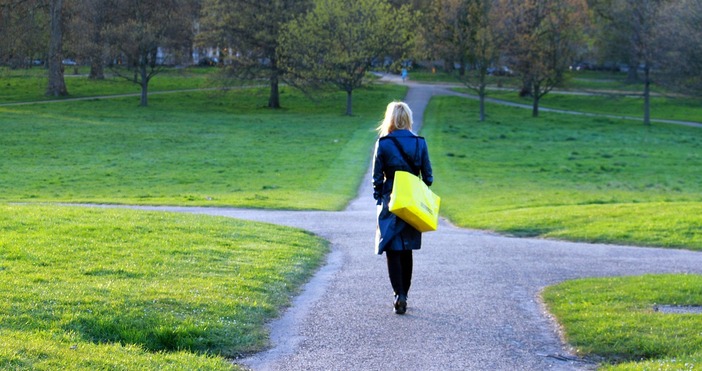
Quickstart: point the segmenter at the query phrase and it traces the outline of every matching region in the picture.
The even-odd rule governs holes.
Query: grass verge
[[[357,91],[354,100],[354,117],[343,116],[344,95],[336,93],[322,94],[316,103],[284,87],[282,99],[285,109],[273,110],[260,107],[267,94],[267,89],[252,89],[223,92],[192,92],[150,97],[150,107],[138,107],[138,97],[0,107],[2,136],[0,142],[4,157],[0,165],[0,201],[43,202],[47,201],[137,204],[157,204],[329,210],[341,210],[355,194],[369,163],[376,127],[388,102],[404,97],[405,87],[380,85]]]
[[[702,250],[700,214],[702,210],[702,175],[697,171],[702,165],[700,129],[673,125],[655,125],[648,128],[633,122],[601,118],[590,118],[546,112],[534,120],[525,110],[495,105],[488,105],[489,119],[482,123],[477,120],[477,102],[456,97],[438,97],[433,99],[425,115],[428,119],[422,133],[428,138],[435,172],[437,194],[442,195],[442,213],[460,226],[497,231],[518,236],[535,236],[584,241],[687,248]]]
[[[290,298],[320,263],[327,249],[326,242],[307,233],[286,228],[225,218],[155,212],[32,205],[0,205],[0,306],[0,369],[200,369],[227,369],[232,367],[221,356],[231,357],[262,348],[268,342],[264,323],[278,314],[278,308],[290,304]]]
[[[595,357],[605,364],[601,369],[608,370],[689,370],[698,369],[702,358],[702,322],[699,314],[673,314],[654,311],[656,305],[693,306],[702,306],[702,275],[648,275],[633,277],[603,278],[585,279],[570,281],[544,289],[543,298],[564,329],[566,339],[580,355]]]

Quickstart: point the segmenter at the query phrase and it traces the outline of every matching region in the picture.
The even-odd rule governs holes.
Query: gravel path
[[[342,212],[304,212],[213,208],[137,207],[141,209],[158,210],[216,215],[273,223],[306,229],[330,241],[332,246],[327,263],[312,279],[281,318],[270,324],[272,348],[236,362],[254,370],[376,370],[405,368],[415,370],[573,370],[592,369],[594,365],[571,356],[560,341],[557,329],[539,301],[539,293],[546,286],[574,278],[677,272],[702,273],[702,254],[691,251],[587,244],[535,239],[513,238],[457,228],[442,220],[438,231],[424,234],[422,250],[415,253],[415,271],[407,315],[401,316],[392,313],[392,291],[386,272],[385,257],[374,255],[375,204],[371,197],[370,178],[368,173],[358,197]],[[421,123],[424,108],[432,95],[447,93],[442,88],[422,85],[411,85],[406,101],[413,109],[416,121]]]

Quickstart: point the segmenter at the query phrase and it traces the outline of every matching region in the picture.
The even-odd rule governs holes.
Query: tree
[[[108,52],[107,43],[105,39],[105,32],[112,9],[110,5],[111,0],[81,0],[80,5],[76,10],[76,16],[72,18],[70,25],[71,33],[69,39],[78,53],[83,56],[90,66],[89,79],[104,79],[104,70]]]
[[[229,74],[240,78],[251,79],[262,77],[268,78],[270,88],[268,103],[268,108],[280,108],[279,82],[283,72],[279,65],[279,58],[277,54],[281,27],[296,16],[304,13],[311,7],[311,0],[271,0],[267,1],[253,0],[204,0],[200,27],[201,32],[198,36],[198,44],[210,46],[214,45],[230,49],[236,52],[236,57],[227,61]]]
[[[12,68],[27,68],[32,66],[34,60],[44,60],[47,54],[48,36],[48,9],[42,1],[36,0],[0,0],[0,34],[4,37],[0,38],[0,63],[5,63]]]
[[[470,3],[468,13],[470,22],[473,26],[473,33],[472,42],[467,52],[468,59],[475,67],[475,73],[467,76],[461,79],[464,84],[478,93],[480,106],[479,111],[480,122],[485,120],[485,101],[487,94],[487,82],[488,68],[496,63],[499,58],[499,47],[502,42],[498,37],[494,29],[495,25],[494,15],[492,12],[492,0],[475,0]]]
[[[497,61],[499,54],[497,35],[494,31],[494,21],[492,17],[492,0],[435,0],[430,11],[425,19],[424,48],[434,55],[450,63],[457,62],[459,67],[458,78],[461,82],[478,93],[480,101],[480,120],[485,121],[485,99],[487,95],[487,84],[488,68]]]
[[[533,103],[532,116],[537,117],[539,113],[539,100],[563,81],[563,77],[571,62],[576,58],[582,36],[582,30],[587,14],[587,5],[584,0],[498,0],[497,10],[496,14],[502,15],[500,31],[505,40],[509,40],[506,44],[506,53],[513,61],[514,69],[523,80],[523,94],[531,95]]]
[[[691,94],[702,95],[702,2],[691,0],[681,0],[666,4],[660,12],[661,16],[657,24],[656,34],[658,55],[658,68],[654,76],[657,82],[675,91]]]
[[[63,96],[68,95],[68,93],[64,78],[62,59],[63,45],[63,21],[63,0],[50,0],[50,37],[48,57],[47,63],[49,68],[48,83],[46,95],[55,96]]]
[[[3,33],[3,37],[0,43],[0,55],[7,53],[5,57],[13,67],[23,67],[31,65],[34,59],[39,59],[46,56],[45,62],[48,66],[48,81],[45,94],[51,96],[64,96],[68,94],[65,82],[62,62],[63,58],[65,11],[65,0],[50,0],[46,1],[32,0],[2,0],[0,4],[0,29]]]
[[[629,66],[630,78],[635,78],[637,69],[643,69],[644,95],[644,125],[650,125],[650,86],[652,82],[651,69],[660,53],[656,49],[656,27],[661,18],[661,8],[668,0],[600,0],[595,2],[595,7],[599,9],[598,14],[609,14],[603,17],[604,36],[610,43],[606,50],[617,50],[615,56],[620,56]]]
[[[114,12],[107,30],[108,41],[112,47],[113,59],[127,60],[124,65],[129,73],[125,74],[123,70],[119,68],[112,69],[115,73],[132,81],[141,86],[141,106],[148,106],[148,86],[151,79],[163,70],[167,58],[160,54],[167,49],[173,55],[188,49],[192,43],[193,27],[191,15],[196,13],[194,9],[195,4],[187,0],[162,0],[157,2],[146,0],[115,0]]]
[[[383,60],[387,55],[400,62],[410,48],[412,41],[410,30],[416,18],[408,7],[394,8],[384,0],[360,0],[356,1],[334,0],[316,0],[314,9],[303,17],[294,20],[287,24],[282,33],[279,54],[288,74],[305,83],[325,83],[332,84],[346,93],[346,115],[352,115],[352,92],[363,85],[365,75],[375,60]]]
[[[474,35],[473,25],[468,15],[468,1],[460,0],[434,0],[424,18],[424,28],[422,48],[427,51],[431,59],[443,61],[448,70],[452,69],[453,65],[457,64],[460,76],[464,76],[468,62],[467,54]]]

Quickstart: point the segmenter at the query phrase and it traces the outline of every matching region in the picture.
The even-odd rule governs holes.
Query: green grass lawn
[[[327,93],[314,103],[297,92],[284,88],[282,98],[284,109],[272,110],[260,107],[267,101],[267,89],[252,89],[223,92],[194,92],[151,96],[149,108],[138,107],[138,97],[0,107],[2,137],[0,143],[4,157],[0,165],[0,201],[38,201],[255,207],[297,209],[340,210],[353,198],[368,165],[377,125],[388,102],[403,97],[406,88],[381,84],[358,91],[355,96],[353,117],[344,116],[344,93]]]
[[[540,107],[588,113],[637,117],[643,118],[643,84],[629,84],[625,82],[626,74],[605,72],[583,71],[567,73],[565,82],[540,100]],[[653,119],[659,119],[689,121],[702,123],[702,102],[700,98],[669,95],[659,87],[653,86],[654,95],[651,99],[651,114]],[[518,93],[521,83],[517,77],[489,76],[488,81],[488,97],[528,105],[532,104],[532,97],[519,98]],[[455,83],[457,91],[475,95],[475,91],[464,87],[454,75],[440,71],[433,73],[424,69],[412,71],[411,80],[429,83]],[[510,90],[495,89],[496,87],[505,88]]]
[[[489,104],[487,122],[479,123],[477,102],[455,97],[435,97],[425,114],[427,121],[422,133],[428,138],[435,174],[435,189],[442,197],[442,213],[460,226],[497,231],[515,236],[533,236],[581,241],[671,247],[702,250],[702,177],[699,173],[702,164],[700,128],[657,124],[650,127],[626,120],[600,119],[542,112],[541,118],[530,118],[530,111]],[[571,281],[546,289],[544,296],[552,312],[563,326],[568,341],[579,353],[601,363],[602,369],[625,370],[685,370],[698,368],[702,361],[700,315],[654,313],[653,305],[702,305],[702,276],[668,275]],[[572,108],[591,109],[586,101],[579,106],[574,99]]]
[[[606,91],[629,92],[639,94],[643,92],[643,84],[639,83],[627,83],[627,73],[599,71],[567,71],[563,82],[556,89],[565,90]],[[410,79],[414,81],[425,82],[450,83],[460,83],[458,76],[458,72],[446,72],[440,69],[434,71],[424,68],[419,68],[410,71]],[[517,89],[522,86],[521,80],[516,76],[488,76],[487,83],[493,87],[509,87]],[[657,91],[663,90],[654,85],[653,89]]]
[[[354,195],[369,163],[376,128],[389,101],[404,97],[405,88],[381,85],[355,92],[354,117],[343,117],[344,93],[327,93],[315,103],[284,87],[282,110],[266,110],[267,89],[220,92],[205,91],[151,96],[149,108],[138,107],[138,97],[0,107],[0,146],[4,157],[0,167],[0,289],[7,299],[0,304],[0,368],[165,369],[226,369],[232,367],[222,358],[261,349],[267,339],[261,323],[275,315],[319,262],[326,248],[324,242],[296,230],[219,218],[133,211],[43,206],[42,202],[69,202],[219,206],[329,210],[341,210]],[[428,139],[443,214],[459,225],[517,235],[585,241],[673,247],[702,250],[702,162],[700,129],[657,124],[647,128],[636,122],[546,113],[534,120],[527,110],[488,105],[488,122],[477,122],[477,102],[455,97],[435,97],[426,112],[423,135]],[[578,296],[579,291],[605,292],[602,285],[621,291],[615,310],[644,316],[651,302],[667,303],[638,289],[649,284],[679,303],[699,303],[697,276],[653,277],[631,282],[587,281],[571,291],[548,291],[564,297],[559,318],[565,325],[567,313],[581,311],[586,318],[599,315],[593,296]],[[653,335],[644,344],[652,356],[650,363],[618,365],[619,369],[680,369],[685,362],[700,364],[699,346],[670,345]],[[211,87],[214,76],[209,69],[171,70],[153,80],[152,91]],[[15,80],[2,70],[2,101],[44,100],[41,71]],[[139,91],[137,86],[123,81],[91,82],[79,76],[66,78],[72,96],[89,96]],[[637,111],[636,102],[625,99],[615,102],[554,97],[554,103],[567,109],[624,114]],[[675,101],[656,104],[664,119],[702,116],[693,102]],[[621,339],[636,334],[656,334],[659,328],[679,335],[677,317],[666,317],[646,330],[630,330],[625,326],[615,327]],[[637,359],[638,344],[602,354],[585,340],[577,346],[585,354],[600,354],[617,361]],[[589,326],[596,342],[609,320],[599,318]],[[615,324],[637,321],[613,315]],[[583,305],[568,305],[570,295]],[[411,79],[425,78],[412,70]]]
[[[655,125],[649,128],[635,122],[546,113],[534,120],[526,110],[494,105],[488,105],[489,120],[482,123],[477,120],[477,102],[456,97],[435,97],[425,114],[427,120],[423,133],[428,139],[435,172],[435,189],[442,198],[442,213],[460,226],[497,231],[518,236],[535,236],[582,241],[673,247],[702,250],[702,162],[700,129],[673,125]]]
[[[565,332],[565,337],[580,355],[592,357],[605,365],[603,370],[697,370],[702,362],[702,322],[699,314],[674,314],[655,311],[654,306],[702,306],[702,275],[649,275],[636,277],[598,278],[569,281],[546,289],[543,296],[552,313],[556,315]]]
[[[643,83],[629,83],[626,81],[627,77],[627,73],[611,72],[585,71],[580,71],[574,72],[572,71],[565,74],[566,78],[563,84],[558,88],[569,90],[603,91],[631,92],[639,94],[643,92]]]
[[[223,359],[259,349],[268,343],[264,323],[278,314],[278,309],[289,304],[292,296],[320,263],[327,249],[325,242],[304,232],[282,227],[225,218],[158,212],[33,205],[0,205],[0,325],[0,369],[228,369],[232,366]]]
[[[264,323],[276,315],[320,262],[326,250],[325,242],[297,230],[221,218],[142,212],[45,206],[43,202],[74,202],[227,206],[339,210],[354,196],[369,163],[377,125],[388,102],[403,97],[406,88],[385,85],[358,90],[354,96],[354,117],[344,117],[345,94],[323,93],[315,103],[289,89],[283,88],[283,110],[270,110],[262,107],[267,100],[267,89],[251,89],[223,92],[204,91],[151,96],[149,108],[138,107],[138,97],[0,107],[1,149],[0,178],[0,291],[4,299],[0,305],[0,369],[232,369],[225,358],[260,350],[268,343]],[[120,93],[105,83],[75,78],[88,86],[81,95]],[[178,84],[177,78],[165,79],[164,84]],[[11,205],[15,200],[30,204]]]
[[[0,66],[0,104],[6,103],[51,100],[61,100],[80,97],[123,94],[139,94],[141,90],[140,86],[122,77],[117,76],[109,69],[105,70],[106,78],[102,80],[89,80],[87,76],[89,72],[89,67],[78,67],[77,71],[73,68],[66,68],[64,78],[69,93],[68,97],[49,97],[45,96],[47,85],[47,70],[41,67],[37,68],[13,70]],[[231,81],[223,81],[218,74],[220,69],[212,67],[192,67],[188,68],[168,68],[154,77],[149,84],[149,92],[176,90],[215,88],[231,83]]]
[[[589,95],[575,95],[553,92],[544,96],[540,101],[540,107],[591,113],[622,116],[639,117],[643,120],[643,97],[624,96],[617,94]],[[654,96],[651,100],[651,117],[655,119],[678,120],[702,123],[702,99],[696,98],[690,98]],[[516,91],[489,91],[489,97],[528,105],[532,104],[532,98],[520,98]],[[472,93],[471,91],[460,89],[465,92]]]

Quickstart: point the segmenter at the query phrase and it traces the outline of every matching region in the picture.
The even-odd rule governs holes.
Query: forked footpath
[[[561,341],[556,326],[539,300],[540,292],[544,287],[575,278],[632,275],[651,273],[702,273],[702,254],[693,251],[576,243],[537,239],[507,237],[457,228],[442,220],[438,231],[424,234],[422,249],[414,254],[415,270],[407,314],[403,316],[392,314],[392,292],[386,276],[385,258],[374,254],[375,207],[368,173],[357,198],[342,212],[252,210],[244,209],[172,207],[134,207],[141,209],[173,211],[224,216],[302,228],[329,240],[332,247],[325,266],[321,268],[281,317],[271,324],[271,349],[236,362],[254,370],[382,370],[396,368],[420,370],[591,370],[595,365],[572,356]],[[416,123],[421,124],[425,107],[433,94],[449,94],[443,87],[410,83],[410,87],[406,101],[412,109]]]

